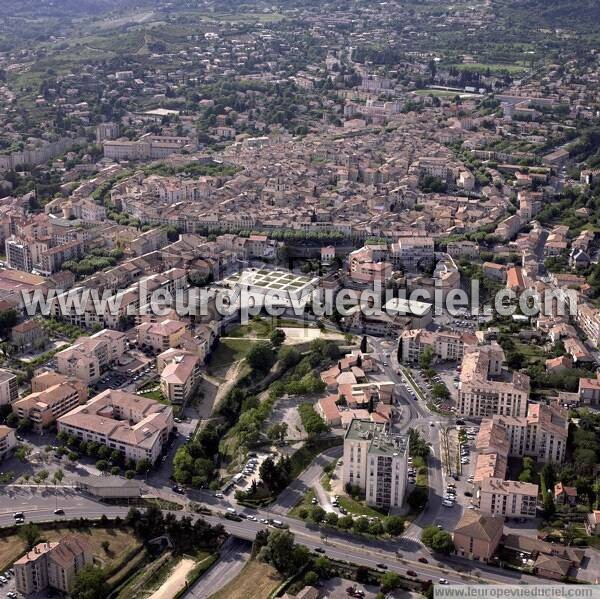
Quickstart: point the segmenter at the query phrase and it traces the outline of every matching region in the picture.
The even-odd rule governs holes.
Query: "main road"
[[[375,568],[384,563],[389,569],[406,575],[407,570],[415,571],[421,580],[434,580],[445,577],[449,582],[462,583],[493,582],[516,583],[520,580],[534,581],[534,577],[523,577],[516,573],[497,569],[481,564],[477,564],[455,557],[439,559],[421,551],[408,553],[398,552],[396,543],[392,541],[365,539],[337,530],[325,530],[286,516],[277,516],[294,535],[297,541],[312,550],[319,548],[330,558]],[[13,511],[23,511],[26,522],[41,522],[82,518],[97,519],[104,515],[110,518],[126,517],[128,510],[127,506],[105,505],[83,496],[70,489],[63,488],[44,490],[5,487],[0,490],[0,504],[11,508],[0,513],[0,526],[14,525]],[[272,517],[272,513],[265,510],[243,510],[259,521],[245,519],[239,522],[229,520],[222,517],[228,504],[213,498],[211,515],[198,515],[185,509],[170,512],[179,517],[190,516],[194,519],[202,518],[211,524],[222,524],[228,533],[238,538],[253,541],[258,531],[268,526],[264,521]],[[66,515],[57,517],[54,513],[56,501]],[[420,563],[417,558],[426,554],[429,564]]]

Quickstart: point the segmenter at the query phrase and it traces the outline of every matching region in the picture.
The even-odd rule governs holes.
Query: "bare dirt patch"
[[[196,564],[195,560],[187,558],[183,558],[174,568],[168,578],[148,599],[170,599],[175,596],[181,589],[185,587],[187,577]]]

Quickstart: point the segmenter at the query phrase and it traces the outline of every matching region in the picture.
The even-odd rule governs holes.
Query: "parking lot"
[[[104,373],[94,386],[95,391],[99,393],[107,389],[123,389],[131,392],[137,389],[156,376],[156,365],[154,361],[146,358],[135,358],[133,363],[129,363]]]
[[[244,491],[250,488],[254,480],[259,483],[260,479],[259,473],[261,464],[269,457],[273,457],[273,455],[269,453],[259,453],[249,452],[247,458],[248,458],[241,472],[238,473],[232,477],[231,481],[235,490],[240,490]]]
[[[476,455],[472,455],[478,427],[470,424],[459,425],[455,427],[450,427],[442,431],[442,456],[444,464],[443,472],[444,486],[443,506],[449,511],[458,506],[464,509],[472,509],[475,501],[473,485],[473,477]],[[449,466],[447,461],[449,458]]]
[[[0,598],[2,599],[6,598],[9,599],[13,599],[17,597],[22,597],[21,594],[16,592],[16,589],[14,577],[14,572],[11,567],[11,570],[6,571],[0,575]]]

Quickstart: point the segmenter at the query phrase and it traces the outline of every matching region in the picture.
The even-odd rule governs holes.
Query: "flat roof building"
[[[392,433],[387,423],[375,422],[368,420],[353,419],[348,426],[344,439],[343,483],[353,485],[364,491],[367,504],[383,508],[402,507],[406,489],[409,442],[407,435]]]

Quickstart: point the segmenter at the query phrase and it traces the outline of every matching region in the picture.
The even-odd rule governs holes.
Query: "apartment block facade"
[[[364,491],[367,504],[384,508],[403,506],[406,489],[409,442],[407,436],[392,433],[387,423],[381,423],[368,420],[353,419],[347,429],[344,440],[343,483],[357,486]]]
[[[538,485],[516,481],[508,481],[498,478],[491,477],[483,480],[479,491],[480,509],[481,513],[485,515],[513,518],[534,518],[536,514],[538,491]]]
[[[0,368],[0,405],[7,405],[11,404],[18,399],[18,390],[17,377],[11,372]]]
[[[402,237],[392,244],[390,250],[390,258],[394,267],[405,272],[417,272],[424,267],[432,264],[435,258],[434,245],[433,239],[429,237]]]
[[[73,533],[57,542],[48,542],[40,543],[14,563],[16,590],[24,594],[41,593],[50,587],[64,593],[70,593],[77,576],[86,565],[93,563],[92,547],[84,536]]]
[[[12,411],[21,419],[29,419],[35,432],[41,433],[52,425],[61,416],[79,405],[81,396],[78,389],[67,383],[59,383],[41,391],[32,393],[12,403]]]
[[[17,443],[15,430],[4,425],[0,425],[0,461],[2,460],[10,454]]]
[[[200,379],[200,374],[201,360],[199,356],[179,350],[168,350],[158,357],[164,365],[161,370],[160,375],[160,387],[164,397],[174,404],[185,404],[190,398],[195,390]]]
[[[126,335],[118,331],[104,329],[89,337],[81,337],[76,340],[73,345],[57,354],[57,369],[62,374],[78,378],[88,384],[93,383],[99,379],[103,371],[112,363],[116,362],[123,354],[126,348]]]
[[[122,453],[126,459],[141,460],[149,460],[152,464],[158,459],[173,428],[173,410],[170,406],[136,395],[117,390],[108,389],[93,398],[85,404],[77,407],[61,417],[57,421],[58,432],[63,431],[85,442],[94,441]]]
[[[466,353],[476,347],[477,343],[476,337],[469,333],[449,331],[440,331],[434,332],[423,329],[404,330],[399,338],[401,360],[406,363],[418,363],[422,353],[427,348],[431,348],[436,359],[443,361],[461,361]]]
[[[510,372],[503,368],[504,352],[496,342],[467,354],[463,359],[459,385],[458,402],[458,415],[466,417],[489,417],[495,415],[503,415],[519,417],[526,415],[530,389],[530,381],[527,375],[516,372]]]

